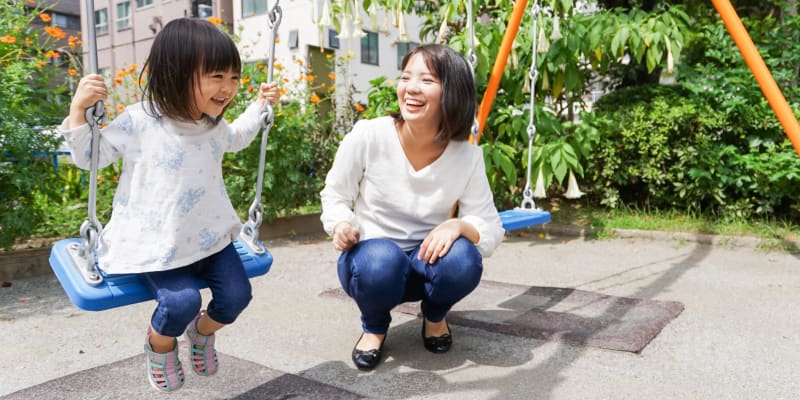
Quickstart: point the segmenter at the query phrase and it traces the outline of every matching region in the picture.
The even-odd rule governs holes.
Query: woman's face
[[[442,118],[441,104],[442,86],[440,79],[427,66],[422,55],[416,54],[410,58],[402,73],[397,86],[397,93],[400,111],[403,118],[406,122],[429,122],[437,126]]]

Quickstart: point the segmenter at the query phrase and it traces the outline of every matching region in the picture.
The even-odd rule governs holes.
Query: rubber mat
[[[448,323],[504,334],[546,340],[556,340],[572,344],[639,353],[672,320],[684,310],[683,304],[678,302],[619,297],[570,288],[528,286],[483,280],[476,290],[455,306],[447,316]],[[420,315],[419,302],[402,304],[394,310],[413,315]],[[341,288],[326,290],[320,295],[346,299],[350,299]]]
[[[62,377],[1,397],[2,400],[19,400],[42,399],[54,400],[167,399],[232,399],[241,400],[292,399],[347,400],[365,398],[346,390],[291,374],[271,369],[255,363],[218,353],[220,368],[217,374],[211,377],[201,377],[194,374],[187,363],[184,363],[186,380],[183,388],[168,394],[162,394],[150,386],[146,378],[144,354]],[[186,356],[188,348],[184,343],[181,353]]]

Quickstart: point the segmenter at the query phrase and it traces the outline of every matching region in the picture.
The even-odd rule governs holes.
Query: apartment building
[[[59,54],[59,58],[52,58],[51,62],[62,65],[66,69],[68,59],[75,57],[80,61],[82,51],[79,42],[74,38],[80,38],[81,24],[81,17],[79,0],[40,0],[31,2],[25,1],[25,6],[31,8],[32,12],[40,14],[39,18],[34,18],[31,24],[32,29],[43,30],[47,27],[58,28],[49,34],[41,36],[51,39],[58,36],[55,43],[56,48],[52,49]]]
[[[336,74],[337,87],[352,88],[357,101],[365,101],[369,81],[381,75],[393,79],[399,75],[399,59],[419,42],[418,33],[419,19],[412,15],[406,17],[407,37],[400,41],[401,27],[391,24],[389,15],[381,11],[378,18],[371,18],[361,9],[364,25],[363,34],[339,36],[332,26],[319,27],[314,18],[322,8],[324,0],[279,0],[282,16],[277,33],[275,60],[285,67],[284,76],[298,76],[309,68],[312,74],[323,79],[332,72]],[[181,17],[218,18],[240,37],[240,49],[244,62],[255,62],[267,59],[269,52],[267,39],[270,28],[268,14],[276,0],[94,0],[94,6],[99,72],[110,77],[134,64],[140,67],[144,63],[155,35],[170,20]],[[351,54],[344,73],[332,70],[328,55],[345,56]],[[86,15],[85,3],[81,2],[81,15]],[[87,40],[85,33],[82,40]]]
[[[135,65],[141,66],[145,61],[154,37],[168,21],[182,17],[191,17],[204,18],[215,16],[221,19],[222,23],[232,27],[233,23],[231,8],[232,0],[95,0],[93,17],[95,25],[98,65],[99,73],[112,77],[117,72]],[[81,15],[86,16],[87,12],[85,2],[81,2]],[[85,44],[88,39],[84,32],[83,39]],[[90,48],[86,43],[85,48]]]

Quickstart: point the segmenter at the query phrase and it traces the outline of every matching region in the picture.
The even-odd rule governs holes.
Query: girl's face
[[[404,120],[408,122],[429,122],[438,126],[442,116],[441,105],[442,87],[440,79],[429,69],[424,60],[422,55],[416,54],[409,59],[402,73],[397,86],[397,93],[400,111]]]
[[[238,72],[228,71],[214,71],[201,74],[194,89],[194,102],[196,115],[191,116],[195,120],[199,120],[204,115],[214,118],[220,116],[237,92],[240,77]]]

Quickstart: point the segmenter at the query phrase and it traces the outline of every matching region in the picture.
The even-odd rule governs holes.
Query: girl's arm
[[[271,105],[276,104],[280,98],[280,92],[277,83],[273,82],[268,84],[264,83],[261,84],[258,98],[234,121],[229,125],[230,129],[227,151],[233,152],[238,151],[248,146],[258,133],[261,126],[261,111],[266,101],[270,101]]]
[[[58,128],[58,132],[65,138],[65,142],[70,151],[72,159],[76,166],[83,169],[89,169],[91,165],[91,147],[92,133],[85,117],[85,110],[89,107],[94,106],[98,101],[106,99],[108,93],[103,78],[99,75],[86,75],[79,83],[71,103],[69,115]],[[99,168],[105,167],[115,161],[122,156],[122,152],[133,133],[132,121],[129,112],[124,112],[107,126],[100,131],[100,141]]]

